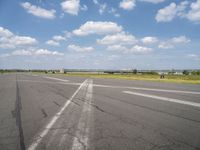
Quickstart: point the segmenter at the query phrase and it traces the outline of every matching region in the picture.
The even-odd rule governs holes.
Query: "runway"
[[[91,150],[200,150],[200,85],[166,83],[146,81],[107,79],[88,78],[69,76],[53,75],[20,73],[14,74],[0,74],[0,150]]]

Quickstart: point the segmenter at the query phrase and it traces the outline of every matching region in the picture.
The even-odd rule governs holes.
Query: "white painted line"
[[[42,78],[45,78],[55,80],[66,82],[70,81],[68,80],[66,80],[58,78],[45,76]]]
[[[53,84],[57,84],[70,85],[80,85],[83,83],[75,83],[61,82],[54,82],[44,81],[40,81],[26,80],[17,80],[20,82],[27,82],[38,83],[42,83]]]
[[[71,97],[70,99],[66,101],[66,102],[63,106],[50,121],[45,127],[44,130],[37,135],[34,142],[29,146],[27,150],[35,150],[44,137],[46,136],[49,131],[56,122],[57,120],[63,112],[71,102],[72,100],[83,86],[87,83],[87,78],[79,87]]]
[[[32,76],[37,77],[38,75],[31,74]]]
[[[164,97],[158,96],[147,94],[140,93],[136,92],[128,91],[123,91],[123,93],[131,94],[134,95],[146,97],[155,99],[163,101],[174,102],[175,103],[187,105],[196,107],[200,107],[200,103],[193,102],[187,101],[176,99]]]
[[[135,87],[121,86],[115,86],[105,85],[95,84],[93,85],[97,87],[112,88],[119,88],[130,89],[137,90],[152,91],[163,92],[174,93],[178,93],[191,94],[195,94],[200,95],[200,92],[193,91],[189,91],[175,90],[158,89],[150,88]]]
[[[93,91],[93,80],[88,80],[88,86],[85,88],[87,88],[85,101],[84,102],[82,111],[81,116],[79,120],[79,121],[76,133],[75,132],[75,137],[74,137],[72,146],[71,150],[88,150],[89,146],[89,134],[90,126],[91,110],[91,106]]]
[[[159,92],[174,93],[178,93],[189,94],[200,95],[200,92],[194,91],[190,91],[174,90],[159,89],[149,88],[136,87],[122,86],[117,86],[105,85],[97,84],[93,84],[93,86],[107,88],[116,88],[121,89],[119,88],[126,89],[140,90],[147,91],[154,91]],[[76,85],[80,85],[81,83],[59,83],[61,82],[57,83],[58,84],[63,84]],[[40,81],[23,80],[22,80],[18,80],[20,81],[33,82],[37,82],[42,83],[43,81],[42,82]],[[45,82],[43,83],[47,83],[49,82]],[[60,80],[62,80],[61,78]]]

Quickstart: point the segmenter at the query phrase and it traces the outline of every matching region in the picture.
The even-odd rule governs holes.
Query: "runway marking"
[[[56,82],[44,81],[40,81],[26,80],[19,80],[17,81],[23,82],[27,82],[38,83],[42,83],[53,84],[57,84],[70,85],[80,85],[83,83],[76,83],[62,82]]]
[[[37,77],[38,75],[31,74],[32,76]]]
[[[68,107],[72,100],[77,94],[82,87],[87,83],[87,78],[79,87],[71,97],[69,100],[67,100],[63,107],[59,110],[56,114],[45,127],[44,130],[37,135],[34,142],[29,146],[27,150],[35,150],[42,140],[47,134],[53,125],[55,124],[57,120],[66,108]]]
[[[200,95],[200,92],[193,91],[189,91],[175,90],[158,89],[150,88],[134,87],[124,86],[118,86],[104,85],[98,84],[94,84],[92,85],[96,87],[110,88],[114,88],[131,89],[136,90],[151,91],[162,92],[171,93],[178,93],[189,94]],[[39,81],[23,80],[18,80],[20,81],[31,82],[46,83],[50,83],[55,84],[54,82]],[[61,82],[56,82],[56,84],[61,84],[74,85],[79,85],[82,83],[71,83],[63,82],[65,83]],[[58,79],[57,77],[56,79]],[[60,80],[62,80],[61,78]]]
[[[112,86],[106,85],[94,84],[94,86],[100,87],[104,87],[107,88],[105,87],[110,88],[121,88],[130,89],[137,90],[152,91],[163,92],[174,93],[178,93],[191,94],[195,94],[200,95],[200,92],[192,91],[187,91],[177,90],[173,90],[159,89],[149,88],[135,87],[121,86]]]
[[[72,146],[71,150],[87,150],[89,146],[89,134],[90,126],[91,110],[91,106],[93,91],[93,80],[88,80],[88,85],[86,93],[86,97],[83,105],[83,109],[79,121],[76,133],[75,132],[75,137],[74,137]]]
[[[158,96],[154,95],[146,94],[136,92],[128,91],[123,91],[123,93],[135,95],[140,96],[151,98],[163,101],[174,102],[175,103],[187,105],[196,107],[200,107],[200,103],[193,102],[187,101],[176,99],[165,97]]]
[[[67,82],[70,80],[66,80],[58,78],[45,76],[42,78],[45,78],[55,80]]]

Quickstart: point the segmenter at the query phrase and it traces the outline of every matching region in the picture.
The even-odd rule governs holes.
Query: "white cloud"
[[[9,31],[9,30],[2,27],[0,27],[0,37],[9,37],[13,36],[13,33]]]
[[[68,48],[69,50],[77,52],[89,52],[94,51],[94,48],[92,47],[81,47],[77,45],[69,45]]]
[[[107,7],[107,4],[105,3],[103,4],[99,4],[99,13],[102,14],[104,13]]]
[[[6,53],[4,54],[0,54],[0,58],[5,58],[10,56],[10,54]]]
[[[106,11],[107,5],[106,3],[101,4],[101,2],[100,4],[98,0],[93,0],[93,3],[99,7],[99,10],[98,10],[101,15]]]
[[[55,37],[54,35],[52,39],[56,41],[61,41],[66,40],[66,38],[60,35],[55,35]]]
[[[67,1],[63,1],[61,4],[62,9],[63,11],[72,15],[78,15],[79,10],[80,6],[80,0],[65,0]]]
[[[189,4],[189,2],[188,1],[184,1],[182,2],[178,5],[177,6],[177,16],[183,18],[186,16],[186,12],[185,11],[187,7]]]
[[[140,40],[145,44],[153,44],[158,42],[158,39],[155,37],[145,37]]]
[[[189,40],[186,36],[178,36],[180,37],[176,37],[172,38],[172,42],[175,43],[180,43],[178,44],[186,43],[190,42],[190,38]]]
[[[108,46],[106,50],[120,52],[127,54],[129,53],[138,54],[147,54],[152,52],[153,50],[152,48],[136,45],[135,45],[131,47],[126,47],[121,45],[115,44],[117,45],[112,45]]]
[[[22,46],[28,46],[37,44],[37,40],[34,38],[27,36],[21,36],[15,35],[10,31],[9,30],[2,27],[0,27],[0,48],[10,49]]]
[[[130,53],[141,54],[147,54],[153,51],[152,48],[145,47],[137,45],[134,46],[126,52]]]
[[[136,3],[135,0],[123,0],[119,3],[119,7],[125,10],[132,10],[134,8],[136,4],[134,3]]]
[[[15,50],[17,51],[13,51],[12,54],[12,55],[23,56],[31,56],[32,55],[32,51],[26,50]]]
[[[199,58],[199,56],[195,54],[188,54],[187,56],[191,58]]]
[[[120,58],[120,56],[118,55],[111,55],[107,57],[109,61],[113,61]]]
[[[189,4],[189,1],[182,1],[181,3],[177,4],[174,3],[174,2],[167,6],[159,10],[158,10],[157,14],[155,18],[157,22],[168,22],[172,21],[175,17],[186,18],[191,21],[200,21],[200,0],[195,1],[197,2],[191,3],[190,8],[191,9],[187,12]]]
[[[170,49],[175,47],[169,42],[161,42],[158,46],[158,48],[163,49]]]
[[[111,15],[112,14],[116,17],[120,17],[120,14],[116,12],[118,11],[114,8],[110,8],[110,10],[108,11]]]
[[[152,3],[156,4],[159,3],[166,1],[164,0],[140,0],[140,1]]]
[[[20,56],[60,56],[64,55],[64,54],[57,51],[50,51],[46,49],[42,49],[30,50],[26,50],[22,49],[24,50],[17,50],[12,52],[11,55]]]
[[[172,20],[173,20],[176,15],[177,11],[176,9],[177,7],[175,3],[171,3],[168,7],[167,5],[166,7],[159,10],[158,10],[155,20],[156,18],[157,22],[168,22]]]
[[[83,11],[87,11],[88,9],[87,5],[83,5],[82,7],[81,5],[81,10]]]
[[[188,13],[186,17],[191,21],[200,21],[200,0],[196,0],[198,1],[191,3],[190,7],[191,9]]]
[[[169,49],[173,48],[177,45],[189,43],[191,40],[185,36],[177,36],[179,37],[174,37],[166,41],[160,43],[158,46],[160,49]]]
[[[45,43],[52,46],[59,46],[60,45],[59,42],[53,40],[49,40]]]
[[[97,5],[98,4],[99,4],[98,0],[93,0],[93,3]]]
[[[137,40],[133,35],[122,33],[116,33],[118,34],[108,35],[104,37],[105,38],[99,39],[98,38],[97,43],[105,45],[119,44],[123,45],[123,44],[127,45],[125,44],[132,44],[132,45],[136,43],[137,41]]]
[[[54,9],[48,10],[45,9],[31,4],[32,3],[26,2],[22,3],[21,2],[21,6],[29,13],[33,15],[41,18],[50,19],[54,19],[55,17],[55,15],[56,11]]]
[[[99,10],[98,11],[100,15],[101,15],[106,12],[107,13],[109,13],[115,16],[115,17],[119,17],[120,15],[121,14],[117,13],[117,10],[111,7],[110,9],[109,5],[106,4],[108,3],[99,3],[99,1],[97,0],[93,0],[93,3],[99,7]]]
[[[46,41],[46,44],[53,46],[60,46],[60,42],[66,40],[66,37],[60,35],[56,35],[54,36],[53,36],[51,40]]]
[[[36,39],[26,36],[15,36],[10,40],[17,46],[32,45],[37,43]]]
[[[106,50],[111,51],[124,52],[128,49],[124,46],[117,44],[115,45],[109,45],[106,49]]]
[[[110,34],[120,32],[122,31],[122,27],[117,25],[116,23],[112,22],[99,22],[89,21],[85,23],[86,24],[81,25],[79,29],[74,30],[73,33],[74,34],[78,36],[85,36],[91,34]]]

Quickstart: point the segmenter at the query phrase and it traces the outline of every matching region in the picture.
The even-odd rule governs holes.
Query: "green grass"
[[[80,73],[76,72],[78,73],[71,73],[63,74],[61,75],[70,76],[78,76],[92,78],[106,78],[117,79],[134,80],[144,80],[149,81],[164,82],[181,83],[196,84],[200,84],[200,76],[196,75],[165,75],[165,79],[160,79],[160,76],[158,75],[152,75],[132,74],[109,74],[85,73]]]

